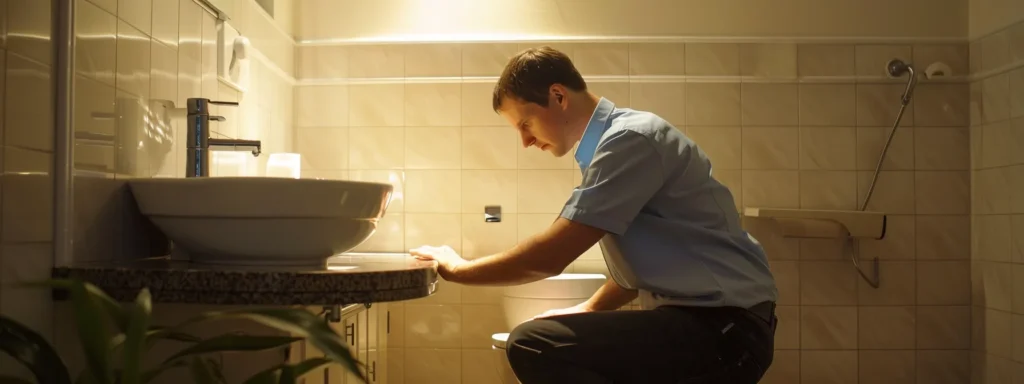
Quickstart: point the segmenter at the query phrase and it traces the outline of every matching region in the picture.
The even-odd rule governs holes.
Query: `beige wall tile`
[[[520,151],[517,147],[519,142],[516,131],[510,127],[463,127],[461,132],[462,138],[462,168],[487,170],[498,169],[515,169],[517,165],[517,156]],[[535,149],[530,149],[529,152],[543,155],[543,159],[554,158],[546,153]],[[525,168],[521,164],[519,168]],[[560,160],[568,160],[564,158]]]
[[[406,250],[424,245],[440,246],[445,245],[452,247],[456,252],[461,252],[461,214],[429,214],[407,213],[405,217],[405,240]]]
[[[687,75],[708,76],[727,76],[740,74],[740,48],[738,44],[720,43],[688,43],[685,48],[686,52],[686,59],[685,70]]]
[[[914,305],[917,301],[915,297],[916,285],[915,263],[906,261],[879,261],[879,276],[880,286],[876,288],[872,287],[862,279],[858,279],[859,304],[864,305]],[[861,267],[868,274],[871,269],[871,258],[861,256]]]
[[[741,120],[744,126],[793,126],[799,124],[798,99],[798,88],[795,84],[757,83],[743,83],[741,89]]]
[[[741,44],[740,49],[740,75],[749,76],[775,78],[796,78],[798,69],[797,44],[769,44]]]
[[[685,122],[685,83],[642,83],[634,82],[629,84],[629,94],[628,105],[632,108],[653,113],[679,128],[682,128]]]
[[[400,127],[354,127],[349,129],[349,168],[354,169],[388,169],[401,168],[405,166],[405,129]]]
[[[969,97],[969,86],[965,84],[920,84],[915,92],[913,105],[915,118],[915,125],[919,127],[931,126],[946,127],[966,127],[969,123],[968,101]]]
[[[150,43],[149,37],[124,21],[118,21],[117,56],[117,68],[116,87],[137,96],[149,97],[151,64]]]
[[[859,338],[858,347],[862,349],[900,349],[911,350],[916,347],[916,312],[914,307],[858,307],[858,314],[859,318],[858,323],[859,329],[857,333]]]
[[[970,381],[970,351],[917,351],[917,374],[919,383],[951,384],[958,383],[965,383]]]
[[[405,208],[407,212],[424,213],[460,213],[462,208],[461,199],[462,184],[461,171],[457,170],[407,170],[405,184]]]
[[[684,75],[686,58],[685,55],[685,45],[680,43],[633,43],[629,45],[629,75]]]
[[[1012,118],[1024,117],[1024,68],[1019,68],[1011,72],[1010,73],[1010,97],[1010,113]]]
[[[855,171],[800,171],[800,207],[807,209],[856,209],[857,196],[856,191],[857,180]]]
[[[779,320],[777,329],[775,335],[774,344],[775,350],[797,350],[801,348],[801,308],[798,306],[780,306],[776,308],[776,315]]]
[[[499,76],[510,59],[520,51],[516,43],[480,43],[478,44],[466,44],[462,46],[462,76]]]
[[[404,76],[409,77],[449,77],[462,75],[462,46],[454,44],[415,44],[405,46],[405,67]]]
[[[403,384],[461,383],[462,362],[461,357],[462,353],[460,349],[431,349],[409,348],[405,350],[404,366],[402,369],[405,375]]]
[[[964,214],[968,212],[970,207],[970,201],[969,192],[970,188],[969,173],[958,171],[921,171],[915,173],[915,191],[916,213],[921,214]]]
[[[349,128],[298,128],[296,136],[296,148],[302,155],[303,163],[302,167],[317,170],[334,170],[347,169],[349,161]]]
[[[1011,239],[1012,233],[1010,215],[976,215],[974,219],[973,227],[975,246],[973,250],[974,252],[973,259],[984,261],[1011,262]]]
[[[742,165],[742,135],[740,127],[707,127],[689,126],[687,130],[686,134],[704,151],[711,161],[716,171],[716,175],[720,175],[719,170],[741,169]],[[737,188],[736,192],[741,191]]]
[[[153,0],[118,0],[118,4],[117,15],[119,19],[126,21],[146,35],[150,35],[152,30],[152,16]]]
[[[917,311],[917,348],[922,349],[968,349],[971,344],[971,308],[964,306],[918,306]]]
[[[625,75],[629,74],[629,44],[579,44],[575,46],[573,55],[573,62],[580,73],[585,76],[618,75]]]
[[[968,262],[958,261],[919,261],[917,267],[917,305],[966,305],[970,303],[970,270]]]
[[[572,191],[572,171],[532,170],[519,170],[518,209],[520,213],[557,213],[561,211]]]
[[[888,85],[878,84],[857,84],[857,126],[892,126],[900,109],[901,98],[905,89],[905,85],[899,84]],[[900,126],[914,126],[914,108],[907,107],[901,119]]]
[[[340,46],[301,46],[296,48],[296,77],[302,79],[334,79],[349,77],[349,61],[350,53],[348,47]]]
[[[685,120],[688,125],[739,125],[741,121],[741,110],[740,99],[741,95],[740,84],[718,83],[686,83],[686,115]]]
[[[295,89],[296,105],[295,109],[297,127],[341,127],[349,125],[349,87],[343,85],[335,86],[300,86]]]
[[[14,147],[6,147],[3,152],[4,160],[3,166],[7,177],[2,186],[2,206],[0,210],[2,234],[0,240],[5,243],[51,242],[53,235],[52,227],[53,223],[52,207],[53,189],[53,177],[50,173],[53,165],[53,154]],[[22,176],[17,173],[27,173]]]
[[[488,347],[488,349],[463,349],[462,354],[462,381],[468,383],[493,384],[503,384],[507,380],[507,376],[501,376],[506,371],[511,374],[511,370],[504,364],[502,359],[507,359],[502,350],[493,350]]]
[[[799,123],[804,126],[853,126],[857,124],[857,99],[856,86],[852,84],[799,84]]]
[[[914,131],[920,134],[914,135],[915,141],[915,168],[921,170],[968,170],[970,165],[969,131],[965,128],[935,128],[924,130]]]
[[[982,94],[981,116],[983,122],[988,123],[1000,122],[1009,118],[1010,114],[1010,88],[1009,84],[1010,74],[1004,73],[981,80]]]
[[[852,127],[836,127],[832,128],[816,127],[801,127],[799,131],[800,135],[799,141],[800,153],[799,165],[801,170],[855,170],[857,156],[857,129]]]
[[[743,171],[742,188],[742,197],[745,206],[754,207],[799,208],[799,171],[769,171]]]
[[[858,357],[859,379],[861,383],[893,383],[914,384],[916,377],[916,357],[914,351],[860,351]]]
[[[778,305],[798,305],[801,303],[800,286],[800,272],[799,263],[794,261],[774,261],[770,263],[770,268],[775,278],[779,296]]]
[[[458,127],[406,127],[405,132],[405,149],[406,167],[410,169],[460,169],[462,161],[461,157],[462,149],[461,137],[462,129]]]
[[[11,52],[45,65],[50,65],[53,61],[51,38],[52,32],[51,2],[16,2],[6,10],[6,48]]]
[[[505,323],[505,319],[504,312],[500,306],[494,305],[464,305],[462,313],[463,320],[462,343],[462,348],[477,348],[482,349],[491,347],[491,335],[495,333],[504,332],[509,332]]]
[[[858,319],[856,307],[837,307],[803,306],[801,310],[801,329],[800,338],[802,350],[829,349],[840,349],[844,350],[857,349],[858,345]]]
[[[179,34],[178,33],[179,24],[178,20],[179,12],[179,0],[157,0],[152,3],[152,38],[171,47],[177,47]]]
[[[406,84],[404,92],[405,104],[405,126],[456,126],[460,124],[461,93],[461,86],[457,83],[443,83],[441,84]]]
[[[858,368],[857,351],[800,351],[801,361],[800,366],[801,372],[800,383],[819,383],[852,384],[858,383]]]
[[[801,305],[857,305],[857,280],[859,276],[848,261],[800,261],[800,275]]]
[[[117,29],[117,20],[115,16],[85,0],[76,0],[75,27],[75,71],[112,86],[114,85],[116,65]]]
[[[518,172],[514,170],[463,170],[462,175],[463,187],[462,212],[476,214],[482,219],[485,206],[494,205],[502,206],[502,214],[512,214],[517,213],[517,200]]]
[[[627,108],[631,106],[630,84],[623,82],[593,82],[588,83],[588,88],[592,93],[605,98],[614,103],[618,108]]]
[[[953,215],[947,216],[924,215],[916,217],[916,229],[917,259],[950,260],[964,260],[969,258],[970,252],[971,237],[970,218],[965,215]]]
[[[502,222],[485,222],[481,206],[480,213],[462,214],[463,224],[463,250],[462,255],[467,258],[477,258],[496,254],[513,248],[517,242],[517,218],[515,214],[508,214],[502,213]]]
[[[798,128],[744,127],[742,137],[742,162],[744,170],[790,170],[799,168],[799,132]]]
[[[464,126],[508,126],[511,124],[492,110],[492,94],[495,83],[462,83],[462,117],[461,121]]]
[[[349,48],[349,62],[348,64],[349,76],[355,78],[373,78],[400,77],[405,74],[405,66],[406,62],[404,46],[398,45],[383,45],[379,46],[354,46]]]
[[[981,60],[982,70],[987,71],[994,70],[1010,63],[1009,40],[1009,36],[1006,30],[1003,30],[984,37],[980,40],[981,47]]]
[[[388,213],[378,222],[375,234],[353,249],[353,252],[407,252],[408,248],[404,247],[405,229],[405,224],[401,209],[396,209],[394,213],[389,206]]]
[[[881,171],[875,183],[875,187],[867,206],[867,210],[885,212],[895,214],[915,214],[915,181],[913,172],[899,171]],[[860,171],[858,175],[858,207],[862,206],[866,198],[871,183],[873,175],[873,171]]]
[[[854,45],[810,44],[802,44],[798,46],[798,65],[799,75],[803,77],[810,76],[853,76],[856,72],[856,58]]]
[[[349,107],[350,113],[349,122],[351,126],[402,126],[404,122],[404,84],[377,84],[369,85],[359,84],[349,86]]]

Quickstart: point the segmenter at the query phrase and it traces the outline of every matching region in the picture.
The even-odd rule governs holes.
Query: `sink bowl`
[[[324,266],[329,257],[351,250],[371,236],[385,212],[392,193],[391,184],[331,180],[240,177],[216,177],[218,178],[135,179],[128,182],[140,210],[179,247],[184,249],[195,263],[238,265]]]

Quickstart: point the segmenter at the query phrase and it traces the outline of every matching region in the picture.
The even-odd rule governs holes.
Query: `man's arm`
[[[606,234],[604,230],[578,223],[559,217],[548,229],[524,241],[507,251],[469,261],[456,265],[447,276],[443,276],[446,280],[467,285],[513,285],[529,283],[560,274],[567,266],[600,240]]]
[[[588,311],[592,311],[615,310],[629,303],[638,296],[638,291],[625,289],[618,285],[614,280],[609,278],[607,281],[592,297],[582,304]]]

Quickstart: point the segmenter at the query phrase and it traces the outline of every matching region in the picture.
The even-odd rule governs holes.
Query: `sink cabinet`
[[[364,366],[364,374],[368,383],[377,384],[387,383],[387,370],[386,342],[390,327],[388,312],[386,303],[379,303],[368,306],[362,304],[350,305],[340,308],[341,314],[332,321],[325,319],[336,332],[341,335],[351,351]],[[304,384],[360,384],[358,377],[339,364],[332,364],[303,376]],[[289,355],[289,363],[293,364],[311,358],[322,357],[323,353],[309,342],[295,343]],[[312,307],[308,310],[320,313],[324,308]]]

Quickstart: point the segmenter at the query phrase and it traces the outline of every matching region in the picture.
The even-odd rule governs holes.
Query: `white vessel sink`
[[[129,184],[142,214],[146,216],[197,263],[239,265],[324,266],[329,257],[352,249],[372,235],[390,200],[392,189],[390,184],[331,180],[239,177],[198,178],[134,179]]]

